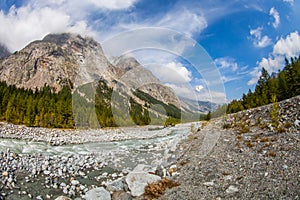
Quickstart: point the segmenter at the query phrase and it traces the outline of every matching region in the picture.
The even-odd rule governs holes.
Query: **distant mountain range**
[[[59,92],[64,86],[69,87],[74,91],[80,87],[91,82],[100,80],[110,88],[115,88],[122,96],[127,96],[145,109],[162,116],[171,116],[170,112],[177,117],[179,116],[173,112],[183,111],[189,113],[191,110],[199,112],[206,112],[216,105],[208,102],[197,102],[187,99],[183,99],[179,100],[172,89],[162,84],[150,71],[146,69],[133,57],[122,57],[116,58],[111,62],[106,58],[100,44],[91,38],[85,38],[75,34],[64,33],[62,34],[50,34],[46,36],[41,40],[33,41],[20,51],[10,54],[4,46],[0,46],[0,81],[4,81],[9,85],[13,85],[19,88],[23,88],[35,90],[48,86],[55,92]],[[168,112],[155,108],[155,103],[162,104]],[[107,101],[112,100],[108,97]]]

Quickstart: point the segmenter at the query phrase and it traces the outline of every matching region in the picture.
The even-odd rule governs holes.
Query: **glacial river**
[[[119,141],[76,144],[72,144],[60,146],[52,146],[44,142],[34,142],[12,139],[0,139],[0,151],[4,151],[8,148],[12,151],[21,154],[29,154],[54,155],[66,156],[72,154],[90,155],[99,156],[117,168],[133,168],[137,163],[148,164],[156,164],[170,161],[171,160],[176,147],[179,141],[187,137],[187,136],[191,131],[191,123],[181,124],[174,127],[166,128],[162,130],[152,130],[155,131],[167,131],[168,133],[164,136],[147,139],[134,139]],[[138,132],[135,134],[144,134]]]

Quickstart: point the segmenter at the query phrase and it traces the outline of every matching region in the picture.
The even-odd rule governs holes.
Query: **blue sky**
[[[88,0],[84,1],[76,0],[0,0],[0,42],[6,45],[12,52],[20,49],[33,40],[40,39],[49,33],[74,32],[93,37],[101,43],[116,35],[121,34],[126,31],[148,27],[161,27],[176,31],[201,45],[215,64],[219,73],[219,77],[224,84],[227,100],[241,97],[241,95],[254,87],[263,66],[271,73],[276,72],[283,67],[284,57],[299,56],[300,52],[300,0],[208,0]],[[196,73],[197,68],[179,56],[158,50],[143,50],[129,53],[134,56],[166,84],[174,89],[178,95],[189,97],[196,95],[199,100],[211,100],[211,96],[215,96],[215,99],[225,97],[218,91],[210,90],[209,82],[205,77]]]

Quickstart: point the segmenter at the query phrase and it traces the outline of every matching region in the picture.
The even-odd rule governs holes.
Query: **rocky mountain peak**
[[[75,87],[102,79],[106,81],[107,85],[111,87],[117,82],[121,83],[124,91],[129,94],[137,89],[144,91],[155,98],[167,104],[170,103],[179,106],[176,96],[172,90],[161,83],[150,71],[146,69],[133,57],[123,56],[117,58],[112,62],[108,61],[104,53],[100,44],[91,38],[84,38],[80,35],[67,33],[51,34],[46,36],[41,40],[34,41],[21,50],[16,52],[7,58],[0,61],[0,81],[6,81],[7,84],[30,89],[39,89],[47,85],[51,87],[55,92],[60,91],[63,86],[68,86]]]
[[[84,38],[79,35],[64,33],[60,34],[50,34],[44,37],[44,39],[35,41],[26,46],[25,48],[17,52],[0,62],[0,80],[5,81],[10,85],[15,85],[18,87],[31,88],[29,89],[41,88],[45,85],[52,87],[55,91],[59,91],[65,84],[71,86],[76,83],[79,84],[86,81],[93,80],[92,75],[93,74],[101,73],[105,75],[104,68],[108,68],[108,62],[99,43],[90,38]]]

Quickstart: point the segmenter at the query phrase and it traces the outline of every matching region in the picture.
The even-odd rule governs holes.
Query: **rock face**
[[[122,56],[114,60],[113,63],[116,67],[116,74],[119,80],[123,82],[131,88],[138,89],[152,96],[158,100],[163,102],[167,104],[171,103],[180,108],[180,105],[178,100],[175,94],[170,88],[165,86],[161,84],[160,80],[155,77],[151,72],[143,67],[137,60],[132,57],[126,57]]]
[[[85,81],[95,80],[96,77],[91,77],[92,75],[100,77],[100,76],[109,77],[110,71],[108,69],[109,64],[103,53],[102,49],[99,43],[89,38],[83,38],[79,35],[67,34],[51,34],[46,36],[43,40],[33,42],[20,51],[15,53],[2,61],[0,69],[0,80],[6,82],[11,85],[15,85],[18,87],[31,88],[29,89],[41,88],[45,85],[52,87],[58,92],[62,86],[67,85],[79,84]]]

